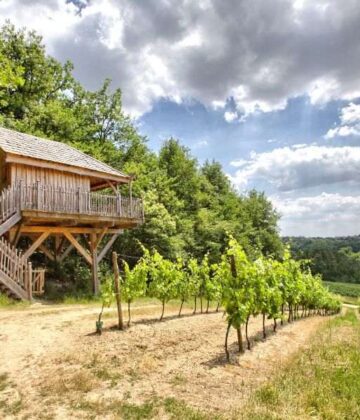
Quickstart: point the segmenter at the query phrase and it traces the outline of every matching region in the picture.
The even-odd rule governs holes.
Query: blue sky
[[[188,147],[201,163],[207,159],[220,161],[236,189],[242,192],[254,188],[265,191],[282,216],[280,226],[283,235],[328,236],[360,234],[360,13],[360,3],[356,0],[273,0],[269,2],[262,0],[180,0],[175,3],[168,0],[32,0],[0,0],[0,23],[8,19],[17,25],[33,28],[43,36],[48,52],[61,61],[69,59],[75,64],[75,76],[89,89],[98,89],[105,77],[111,77],[114,87],[122,88],[124,108],[132,117],[140,132],[147,136],[151,148],[157,151],[166,138],[175,137]]]
[[[226,170],[231,170],[230,161],[234,159],[248,159],[251,152],[262,152],[272,150],[276,147],[288,146],[305,143],[330,144],[324,137],[331,126],[339,120],[339,112],[344,104],[340,101],[333,101],[321,107],[311,105],[307,97],[303,96],[295,99],[290,99],[285,109],[268,113],[259,113],[250,115],[243,121],[227,122],[224,117],[226,110],[232,113],[233,107],[230,100],[225,111],[208,108],[195,100],[189,101],[187,105],[175,103],[164,99],[158,101],[150,112],[144,114],[138,121],[139,130],[148,136],[150,146],[155,149],[159,148],[164,140],[171,136],[181,139],[182,143],[191,148],[201,162],[207,159],[216,159],[221,161]],[[331,142],[339,144],[354,144],[354,139],[349,138]]]

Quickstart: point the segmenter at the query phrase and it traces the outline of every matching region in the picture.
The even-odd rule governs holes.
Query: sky
[[[166,138],[175,137],[188,147],[201,164],[207,159],[220,161],[236,189],[242,192],[255,188],[266,193],[281,215],[280,227],[282,235],[311,236],[336,236],[360,234],[360,4],[357,0],[177,0],[0,0],[0,24],[8,19],[17,26],[34,29],[42,36],[48,52],[62,62],[70,59],[75,65],[74,75],[89,89],[98,89],[106,77],[112,78],[112,86],[122,88],[124,109],[133,119],[141,134],[147,136],[149,146],[157,151]]]

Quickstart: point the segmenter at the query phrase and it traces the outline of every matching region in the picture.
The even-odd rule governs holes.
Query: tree
[[[8,22],[0,31],[0,124],[24,132],[68,143],[88,154],[122,171],[134,175],[133,190],[134,195],[145,198],[145,223],[139,228],[124,232],[121,243],[115,243],[114,250],[120,254],[125,247],[129,257],[124,257],[132,269],[134,258],[141,257],[138,240],[147,247],[158,251],[165,259],[173,261],[178,257],[185,259],[190,255],[200,261],[208,253],[208,265],[218,263],[227,245],[227,232],[233,235],[250,258],[254,259],[259,250],[276,258],[281,258],[282,247],[277,228],[278,215],[264,195],[254,191],[242,196],[235,190],[218,162],[206,162],[201,166],[186,147],[182,146],[179,140],[171,138],[165,141],[158,153],[151,152],[147,145],[147,139],[140,135],[132,120],[124,113],[120,86],[112,86],[110,79],[105,79],[98,90],[89,91],[74,78],[72,62],[61,63],[47,54],[42,38],[32,31],[18,30]],[[120,192],[126,196],[129,192],[129,185],[123,185]],[[103,260],[110,267],[110,257]],[[204,290],[198,291],[202,297]]]

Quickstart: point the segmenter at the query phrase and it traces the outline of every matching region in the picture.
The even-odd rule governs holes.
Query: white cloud
[[[324,193],[314,196],[305,196],[294,198],[285,198],[278,196],[272,197],[272,202],[281,215],[280,227],[283,234],[291,236],[327,236],[352,235],[360,234],[360,220],[359,216],[360,210],[360,196],[343,195],[336,193]]]
[[[196,2],[181,0],[175,3],[165,0],[130,1],[126,0],[104,0],[90,1],[80,12],[73,3],[63,0],[1,0],[0,5],[0,23],[9,18],[18,25],[33,28],[43,35],[49,52],[61,60],[70,59],[75,63],[75,75],[90,88],[98,88],[104,78],[110,76],[123,90],[124,107],[135,115],[149,111],[156,100],[166,97],[179,101],[191,97],[208,106],[226,104],[226,99],[233,96],[238,113],[268,112],[285,108],[289,98],[307,94],[315,105],[334,99],[352,100],[360,95],[360,73],[353,70],[360,67],[360,56],[358,48],[360,11],[358,0],[341,1],[277,0],[270,2],[259,0],[246,1],[230,0],[226,1],[204,0]]]
[[[234,112],[226,111],[224,114],[224,118],[226,121],[226,122],[230,123],[236,121],[238,118],[238,116],[236,112]]]
[[[252,184],[255,180],[265,180],[280,191],[289,191],[318,186],[323,186],[343,182],[350,182],[360,184],[360,147],[330,147],[311,145],[307,146],[303,145],[296,145],[296,147],[285,147],[275,149],[269,152],[259,153],[253,153],[248,161],[241,160],[231,162],[231,166],[240,167],[231,178],[233,183],[240,188],[245,188]]]
[[[335,128],[329,129],[324,137],[327,139],[331,139],[335,137],[360,136],[360,104],[351,103],[343,108],[342,107],[340,118],[340,125],[336,126]]]
[[[206,140],[201,140],[192,145],[192,149],[200,149],[205,147],[208,146],[208,141]]]
[[[342,109],[341,114],[341,123],[342,125],[358,123],[360,122],[360,104],[358,104],[350,103],[350,104]]]

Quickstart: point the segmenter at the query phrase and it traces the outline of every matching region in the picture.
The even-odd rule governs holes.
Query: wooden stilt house
[[[98,265],[124,229],[135,227],[143,222],[143,206],[141,200],[131,196],[131,177],[95,159],[64,143],[48,140],[2,128],[0,129],[0,291],[16,298],[31,300],[33,294],[42,292],[44,281],[44,270],[33,268],[29,258],[36,251],[42,252],[50,260],[62,262],[74,248],[91,267],[94,293],[99,292]],[[31,238],[31,246],[22,253],[16,248],[21,235]],[[130,184],[129,198],[121,196],[117,187],[122,184]],[[111,194],[100,193],[103,189],[111,190]]]

